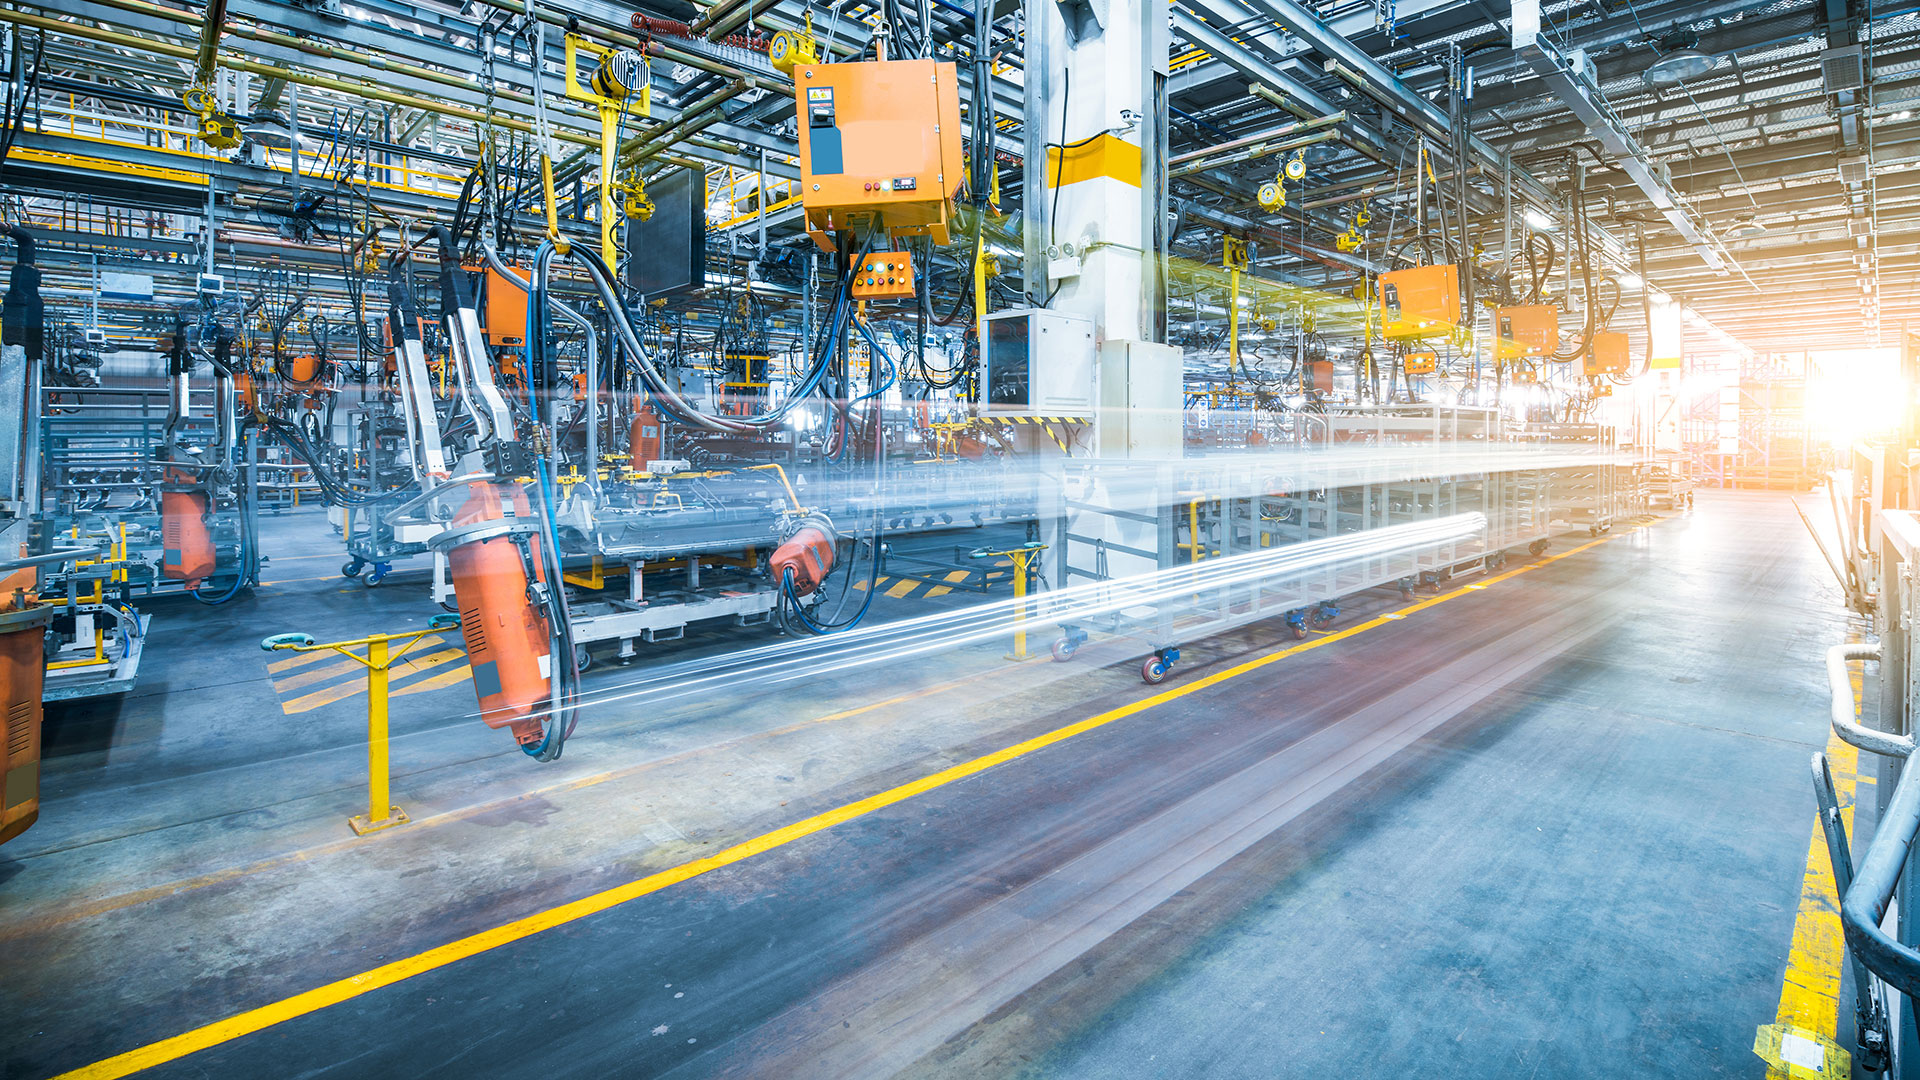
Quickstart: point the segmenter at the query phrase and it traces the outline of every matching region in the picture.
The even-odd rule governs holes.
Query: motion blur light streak
[[[957,610],[862,627],[842,635],[776,643],[712,658],[660,666],[643,678],[582,695],[582,708],[624,701],[667,701],[722,690],[740,692],[755,686],[777,686],[851,669],[891,663],[935,651],[957,648],[1012,634],[1019,610],[1026,608],[1028,629],[1042,622],[1069,624],[1146,608],[1157,619],[1177,619],[1205,611],[1212,594],[1232,586],[1255,586],[1266,592],[1312,574],[1337,573],[1391,557],[1406,556],[1468,539],[1486,530],[1484,515],[1468,513],[1206,561],[1131,576],[1077,585],[1022,600],[1007,598]],[[1184,630],[1187,637],[1220,632],[1236,620],[1210,620],[1205,631]],[[1272,607],[1237,621],[1274,617]]]

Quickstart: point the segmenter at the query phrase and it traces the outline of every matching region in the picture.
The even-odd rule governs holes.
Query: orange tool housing
[[[1628,335],[1620,332],[1603,331],[1595,334],[1592,340],[1592,345],[1583,358],[1584,373],[1589,376],[1626,373],[1630,364]]]
[[[529,583],[519,545],[509,536],[498,536],[454,546],[448,556],[467,654],[482,719],[490,727],[510,727],[519,744],[537,744],[544,738],[541,721],[526,718],[549,702],[551,660],[546,614],[529,598]],[[526,494],[511,485],[475,483],[453,520],[453,527],[506,519],[509,505],[516,519],[531,518]],[[527,538],[537,580],[544,581],[538,535]]]
[[[45,673],[44,630],[52,611],[34,606],[29,593],[37,580],[33,569],[23,569],[0,579],[0,646],[0,724],[6,740],[0,750],[0,845],[27,830],[38,817],[43,682]]]
[[[1383,336],[1390,339],[1418,338],[1450,332],[1460,322],[1460,293],[1457,267],[1452,264],[1404,268],[1381,274],[1378,279],[1380,314]]]
[[[635,472],[646,472],[650,462],[661,459],[662,432],[660,416],[649,403],[637,409],[630,424],[629,431],[631,467]]]
[[[929,235],[940,245],[948,244],[950,204],[964,180],[957,74],[955,64],[919,59],[796,66],[793,71],[799,129],[801,195],[809,232],[824,249],[831,250],[830,231],[859,227],[883,229],[891,236]]]
[[[1557,351],[1559,338],[1559,309],[1555,304],[1498,307],[1495,312],[1496,346],[1499,356],[1504,358],[1547,355]]]
[[[1334,365],[1330,360],[1311,360],[1306,363],[1306,382],[1309,389],[1324,394],[1333,393]]]
[[[878,300],[887,299],[912,299],[916,294],[910,253],[903,251],[890,251],[871,254],[855,268],[850,295],[856,299]]]
[[[793,591],[796,596],[805,596],[813,592],[832,569],[835,559],[835,533],[830,523],[817,515],[810,515],[793,534],[783,541],[769,558],[769,569],[775,581],[783,580],[788,570],[792,571]]]
[[[490,345],[497,347],[520,347],[525,345],[528,302],[528,293],[488,266],[485,273],[483,318],[486,337]]]
[[[161,502],[163,555],[162,573],[167,579],[180,580],[193,587],[213,573],[216,563],[216,554],[206,520],[209,508],[208,496],[196,487],[193,475],[184,470],[170,468],[165,471]]]

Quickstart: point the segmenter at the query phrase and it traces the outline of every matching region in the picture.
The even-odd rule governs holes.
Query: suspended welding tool
[[[1284,164],[1283,173],[1285,179],[1297,182],[1305,178],[1307,171],[1307,164],[1304,148],[1295,152]]]
[[[1226,235],[1223,239],[1223,266],[1228,270],[1230,286],[1228,344],[1228,373],[1230,379],[1239,371],[1240,276],[1250,268],[1251,260],[1247,240]]]
[[[612,269],[618,261],[614,192],[623,192],[622,209],[644,220],[653,210],[638,176],[625,181],[616,181],[619,130],[626,116],[645,117],[650,115],[650,64],[640,52],[597,44],[570,30],[565,34],[566,97],[595,106],[601,126],[599,208],[602,260]],[[585,50],[600,62],[585,86],[581,83],[579,53]]]
[[[1361,231],[1369,225],[1372,219],[1371,215],[1365,208],[1356,211],[1347,230],[1336,237],[1335,241],[1337,250],[1347,254],[1357,250],[1364,245],[1364,237]]]
[[[803,30],[782,30],[773,37],[768,50],[769,60],[775,69],[790,76],[797,65],[810,65],[819,62],[818,43],[813,34],[811,11],[805,14],[805,24]]]
[[[230,150],[238,147],[242,141],[237,119],[219,109],[213,93],[207,87],[193,86],[183,94],[183,102],[190,111],[198,115],[198,138],[212,148],[219,150]]]

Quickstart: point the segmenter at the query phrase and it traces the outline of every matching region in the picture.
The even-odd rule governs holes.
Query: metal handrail
[[[1840,915],[1847,945],[1868,970],[1895,989],[1911,997],[1920,997],[1920,952],[1901,943],[1881,928],[1920,828],[1920,768],[1905,769],[1881,816],[1871,841],[1842,899]],[[1852,644],[1832,647],[1828,652],[1833,730],[1845,741],[1864,750],[1902,759],[1912,755],[1914,740],[1869,730],[1854,722],[1853,691],[1845,666],[1849,659],[1878,660],[1881,654],[1878,645]]]
[[[1832,730],[1844,741],[1860,749],[1890,757],[1907,758],[1915,752],[1915,740],[1909,736],[1899,736],[1866,728],[1856,722],[1852,687],[1846,663],[1854,659],[1879,661],[1881,656],[1879,644],[1850,643],[1833,646],[1827,652],[1827,670],[1830,693],[1830,719]]]

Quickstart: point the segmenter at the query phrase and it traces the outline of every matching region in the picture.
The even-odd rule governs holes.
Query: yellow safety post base
[[[367,814],[349,816],[348,823],[350,828],[357,835],[364,835],[394,826],[408,823],[410,819],[404,810],[397,806],[389,806],[388,816],[378,821],[371,821]]]

